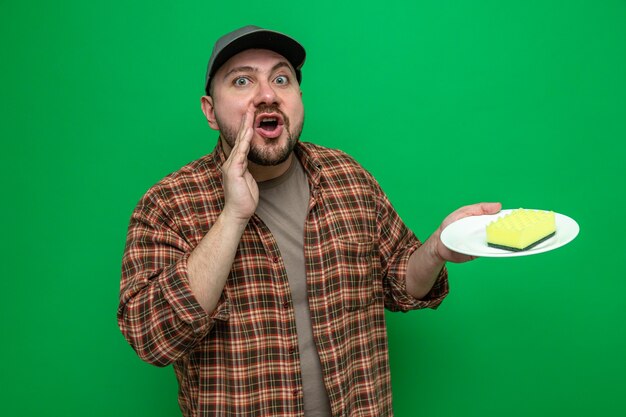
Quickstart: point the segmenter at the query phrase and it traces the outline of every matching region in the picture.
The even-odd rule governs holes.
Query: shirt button
[[[290,354],[294,354],[296,350],[295,346],[291,346],[288,351],[289,351]]]
[[[279,262],[279,258],[276,256],[275,256],[271,258],[271,260],[273,263],[277,263]]]
[[[300,391],[299,389],[294,389],[293,392],[293,396],[295,397],[299,395]]]
[[[288,301],[284,301],[282,304],[285,309],[289,308],[290,304],[290,302]]]

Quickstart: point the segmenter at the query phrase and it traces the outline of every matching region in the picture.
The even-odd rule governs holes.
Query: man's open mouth
[[[278,119],[274,117],[267,117],[269,118],[264,118],[260,121],[259,126],[262,129],[271,131],[275,130],[278,125]]]
[[[255,131],[260,135],[267,138],[273,138],[278,137],[282,133],[284,122],[282,115],[276,113],[268,114],[267,113],[258,115],[255,121]]]

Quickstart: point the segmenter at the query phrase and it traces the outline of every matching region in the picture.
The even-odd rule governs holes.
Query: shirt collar
[[[299,159],[309,180],[314,188],[318,188],[319,187],[322,168],[322,164],[315,151],[307,142],[298,142],[294,150],[295,154]]]

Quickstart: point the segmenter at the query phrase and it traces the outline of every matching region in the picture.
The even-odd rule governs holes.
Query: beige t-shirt
[[[309,184],[303,168],[297,158],[293,157],[290,168],[278,178],[258,183],[260,193],[259,202],[256,212],[272,233],[278,244],[287,272],[295,313],[303,386],[305,417],[331,417],[331,412],[328,396],[323,381],[321,366],[317,350],[313,339],[310,312],[308,303],[304,251],[304,226],[307,215],[310,196]]]

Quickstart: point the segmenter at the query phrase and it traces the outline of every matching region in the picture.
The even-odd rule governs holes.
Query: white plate
[[[579,233],[579,225],[572,218],[555,212],[556,228],[556,235],[526,251],[515,252],[489,247],[486,241],[486,226],[493,221],[511,212],[510,208],[493,215],[470,216],[459,220],[447,226],[441,234],[442,243],[451,250],[468,255],[483,257],[514,257],[531,255],[546,252],[560,247],[572,241]]]

